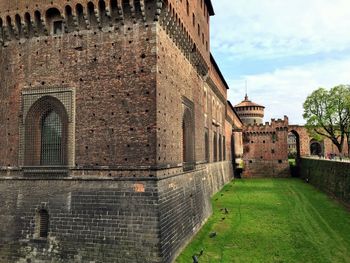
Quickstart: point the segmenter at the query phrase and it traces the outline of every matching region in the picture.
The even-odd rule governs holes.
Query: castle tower
[[[244,100],[240,103],[234,107],[237,113],[244,124],[245,125],[261,124],[263,123],[264,113],[264,109],[265,107],[260,105],[253,102],[248,99],[248,95],[246,94]]]
[[[16,0],[0,0],[0,197],[0,262],[172,262],[181,248],[198,230],[211,213],[210,197],[232,178],[231,143],[233,120],[227,117],[227,85],[210,51],[210,17],[215,15],[211,1],[146,0]]]

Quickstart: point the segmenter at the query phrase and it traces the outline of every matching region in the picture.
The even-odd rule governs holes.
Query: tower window
[[[63,33],[63,22],[61,21],[54,21],[53,24],[53,34],[58,35]]]

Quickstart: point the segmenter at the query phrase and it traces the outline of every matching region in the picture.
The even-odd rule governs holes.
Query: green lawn
[[[198,254],[203,248],[204,254],[198,257],[200,263],[207,262],[266,262],[270,263],[275,262],[327,262],[331,263],[344,262],[350,262],[350,213],[337,203],[311,186],[298,179],[260,179],[256,180],[236,180],[225,186],[223,190],[212,198],[213,208],[213,215],[175,262],[191,263],[193,254]],[[209,237],[212,232],[217,232],[216,237]],[[228,209],[229,213],[225,215],[224,208]]]

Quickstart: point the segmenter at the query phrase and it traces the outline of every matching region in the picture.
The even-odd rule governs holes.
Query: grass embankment
[[[203,255],[198,257],[199,262],[278,262],[330,262],[334,263],[341,262],[350,262],[350,213],[336,202],[314,188],[298,179],[261,179],[257,180],[236,180],[225,186],[223,190],[214,196],[212,200],[213,206],[213,215],[175,262],[193,262],[192,256],[199,253],[203,248]],[[218,233],[214,238],[209,236],[214,232]],[[225,214],[224,208],[228,209],[229,213]]]

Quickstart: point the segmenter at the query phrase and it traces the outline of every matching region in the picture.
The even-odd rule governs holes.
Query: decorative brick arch
[[[64,166],[68,165],[68,123],[69,121],[67,111],[62,103],[57,98],[50,96],[43,96],[34,103],[29,110],[26,116],[24,125],[25,129],[24,144],[25,144],[24,159],[24,166],[32,166],[53,165]],[[59,125],[56,135],[60,137],[60,141],[56,144],[60,148],[56,150],[58,154],[56,158],[52,158],[48,161],[45,161],[45,153],[43,149],[43,139],[44,129],[43,125],[47,117],[53,114],[56,114]]]

